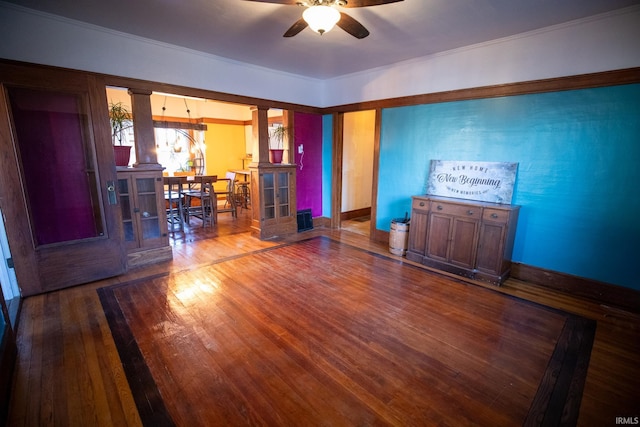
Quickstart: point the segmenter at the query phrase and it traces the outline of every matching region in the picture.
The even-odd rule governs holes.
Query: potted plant
[[[124,136],[123,132],[132,125],[131,115],[126,106],[121,102],[109,102],[109,115],[112,134],[112,140],[114,151],[116,166],[128,166],[130,155],[131,146],[122,145]]]
[[[282,161],[284,149],[284,140],[289,136],[290,128],[280,125],[275,127],[270,131],[269,138],[270,162],[276,164],[280,164]]]

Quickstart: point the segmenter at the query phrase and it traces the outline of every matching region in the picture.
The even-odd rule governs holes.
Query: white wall
[[[10,59],[122,76],[299,104],[322,107],[449,90],[626,68],[640,66],[640,7],[634,7],[508,38],[399,63],[389,66],[322,81],[246,64],[183,48],[174,46],[31,10],[0,1],[0,57]]]
[[[321,81],[239,62],[188,49],[167,44],[24,8],[0,1],[0,58],[16,60],[166,83],[234,94],[308,105],[313,105],[320,97]]]
[[[362,72],[324,81],[325,88],[320,106],[334,106],[366,101],[507,83],[582,74],[635,67],[640,66],[640,7],[632,7],[618,11],[490,42],[458,49],[430,56],[397,63],[392,66]]]

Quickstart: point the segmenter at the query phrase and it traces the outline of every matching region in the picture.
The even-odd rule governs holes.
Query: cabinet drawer
[[[505,210],[493,209],[484,209],[483,216],[483,221],[490,221],[495,222],[504,223],[508,222],[509,215],[509,211]]]
[[[429,206],[429,201],[425,199],[418,199],[414,198],[412,204],[412,209],[424,210],[428,210]]]
[[[452,204],[440,202],[432,201],[431,204],[431,211],[435,213],[439,213],[462,217],[469,217],[476,218],[480,219],[482,209],[479,207],[464,205]]]

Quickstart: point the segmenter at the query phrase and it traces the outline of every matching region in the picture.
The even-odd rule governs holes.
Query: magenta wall
[[[312,217],[317,217],[322,215],[322,115],[302,113],[295,113],[294,117],[295,129],[295,142],[294,146],[295,162],[298,166],[297,171],[297,210],[312,209]],[[301,155],[297,149],[302,144],[305,152]]]

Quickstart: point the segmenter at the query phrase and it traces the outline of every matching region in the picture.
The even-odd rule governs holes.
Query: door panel
[[[453,217],[434,214],[430,214],[429,225],[427,237],[427,255],[432,258],[444,261],[448,261],[448,251]]]
[[[28,209],[36,247],[76,240],[94,238],[104,235],[104,224],[100,209],[93,209],[100,205],[92,150],[88,146],[88,131],[82,99],[77,94],[38,90],[8,86],[7,90],[13,122],[14,135],[19,155]]]
[[[455,218],[453,224],[450,259],[451,262],[460,266],[473,269],[475,259],[477,243],[477,235],[478,221],[474,220],[470,220],[463,218]]]
[[[478,270],[498,275],[502,274],[502,268],[504,249],[505,234],[506,228],[504,224],[484,222],[481,228],[480,239],[480,250],[477,257],[477,266]]]
[[[0,149],[10,155],[0,158],[2,187],[0,191],[0,202],[7,217],[7,232],[11,246],[18,249],[14,256],[15,270],[24,296],[88,282],[123,273],[126,267],[126,254],[123,243],[118,206],[108,204],[107,181],[116,182],[115,168],[109,135],[107,103],[104,84],[94,77],[69,71],[34,70],[26,66],[23,73],[1,72],[0,110],[6,111],[0,120]]]

